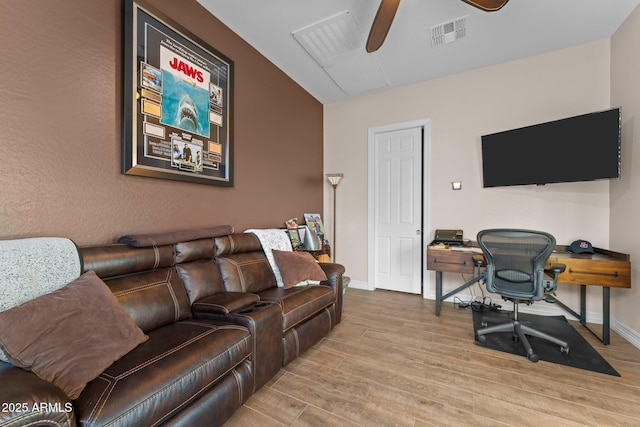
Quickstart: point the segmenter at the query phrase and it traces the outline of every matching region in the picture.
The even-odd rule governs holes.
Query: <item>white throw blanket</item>
[[[245,233],[252,233],[256,235],[260,241],[262,247],[276,278],[277,286],[280,287],[284,287],[284,283],[280,272],[273,255],[272,250],[274,249],[284,251],[292,251],[292,248],[290,240],[285,230],[281,229],[250,229],[245,231]]]
[[[82,272],[82,265],[79,251],[77,247],[71,240],[64,238],[56,238],[45,237],[41,238],[30,238],[14,240],[0,240],[0,312],[10,309],[35,298],[62,288],[80,276]],[[3,351],[0,349],[0,360],[9,362]]]

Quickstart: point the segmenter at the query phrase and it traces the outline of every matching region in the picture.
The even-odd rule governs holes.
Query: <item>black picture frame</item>
[[[126,174],[233,187],[233,61],[142,0],[124,0],[124,23],[122,172]]]

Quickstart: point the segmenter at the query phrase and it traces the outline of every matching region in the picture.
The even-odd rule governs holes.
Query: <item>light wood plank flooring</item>
[[[572,323],[623,377],[615,377],[544,362],[533,363],[522,357],[485,349],[474,344],[471,309],[457,309],[451,304],[444,304],[440,318],[434,315],[434,302],[418,296],[385,291],[368,292],[349,288],[343,321],[320,343],[284,368],[264,387],[254,394],[228,422],[226,426],[430,426],[438,425],[447,426],[640,426],[640,350],[613,332],[610,346],[603,346],[598,339],[578,323]]]

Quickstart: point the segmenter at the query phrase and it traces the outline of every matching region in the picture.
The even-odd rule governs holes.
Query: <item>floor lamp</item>
[[[336,173],[334,174],[328,174],[326,175],[333,188],[333,243],[332,241],[333,249],[333,262],[336,263],[336,201],[336,190],[338,185],[342,180],[344,175],[341,173]]]

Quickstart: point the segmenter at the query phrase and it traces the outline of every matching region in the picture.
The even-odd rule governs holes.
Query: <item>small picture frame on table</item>
[[[324,244],[324,238],[325,234],[324,227],[320,214],[314,213],[305,213],[304,216],[306,224],[307,232],[305,239],[305,248],[313,250],[321,250]]]
[[[286,231],[288,235],[291,242],[292,247],[294,250],[302,245],[303,243],[301,239],[299,231],[299,227],[297,223],[298,218],[293,218],[286,221],[285,222],[287,229]]]

